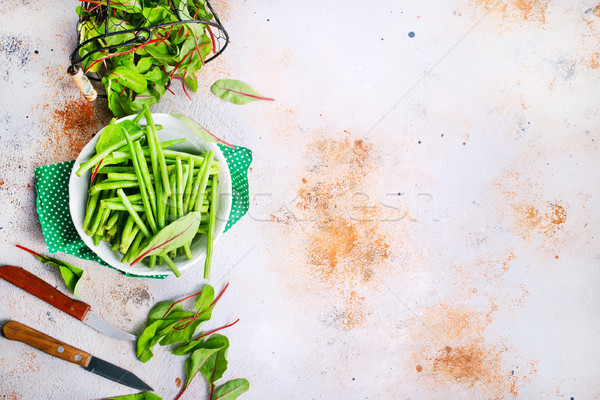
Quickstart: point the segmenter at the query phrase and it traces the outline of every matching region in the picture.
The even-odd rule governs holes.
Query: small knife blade
[[[3,327],[3,332],[7,339],[12,340],[20,341],[38,349],[48,354],[72,363],[79,365],[89,371],[119,383],[133,388],[138,390],[149,391],[153,391],[153,389],[134,374],[122,368],[94,356],[86,352],[58,340],[19,322],[11,320],[5,323]]]
[[[0,277],[39,298],[49,304],[94,328],[104,334],[118,339],[135,341],[138,337],[112,326],[103,320],[91,311],[91,306],[84,302],[70,298],[40,278],[20,267],[9,265],[0,266]]]

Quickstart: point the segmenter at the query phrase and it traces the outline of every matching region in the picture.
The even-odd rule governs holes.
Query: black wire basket
[[[173,79],[180,79],[187,95],[186,86],[194,91],[198,88],[194,72],[223,53],[229,42],[229,36],[208,0],[94,0],[81,3],[77,10],[79,17],[77,28],[78,45],[70,55],[70,73],[81,68],[89,80],[103,82],[107,93],[97,97],[108,97],[110,108],[117,117],[138,112],[144,103],[148,105],[154,104],[170,86]],[[150,79],[147,88],[143,90],[140,82],[136,87],[131,81],[114,74],[116,68],[127,68]],[[126,96],[127,100],[117,99],[111,93],[119,90],[119,98]],[[140,80],[135,74],[132,78]],[[157,68],[164,72],[153,71]],[[141,62],[145,57],[150,59]]]

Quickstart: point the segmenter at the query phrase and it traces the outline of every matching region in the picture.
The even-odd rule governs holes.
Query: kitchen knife
[[[83,367],[87,370],[114,381],[141,391],[153,391],[153,389],[134,374],[122,368],[100,359],[90,354],[51,337],[30,327],[16,321],[7,321],[3,327],[3,332],[7,339],[20,341],[58,358],[74,363]]]
[[[136,336],[121,330],[110,325],[91,311],[90,305],[81,301],[72,299],[38,277],[20,267],[9,265],[0,266],[0,277],[28,292],[36,296],[42,300],[107,335],[116,338],[124,340],[137,340]]]

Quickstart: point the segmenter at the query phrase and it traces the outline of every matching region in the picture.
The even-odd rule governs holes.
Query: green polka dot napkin
[[[35,169],[35,179],[37,194],[36,204],[42,230],[50,253],[63,252],[83,259],[95,261],[106,266],[110,266],[99,258],[92,250],[88,248],[78,234],[72,221],[69,210],[68,183],[74,160],[61,163],[39,167]],[[228,230],[249,210],[249,192],[247,172],[252,160],[252,154],[249,149],[239,146],[231,148],[218,144],[225,157],[230,170],[232,182],[232,208],[224,231]],[[168,275],[155,275],[154,278],[164,278]],[[121,272],[128,276],[137,276],[130,274]]]

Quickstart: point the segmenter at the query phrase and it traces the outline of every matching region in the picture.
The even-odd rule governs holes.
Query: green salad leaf
[[[66,285],[73,293],[77,297],[78,297],[82,281],[83,270],[58,259],[51,257],[42,255],[34,251],[19,245],[15,246],[32,254],[40,261],[45,264],[59,268],[63,280]]]
[[[257,100],[274,101],[274,99],[272,98],[265,97],[259,94],[251,87],[247,84],[241,81],[232,79],[223,79],[215,82],[211,88],[214,94],[227,101],[239,105],[244,105]]]

